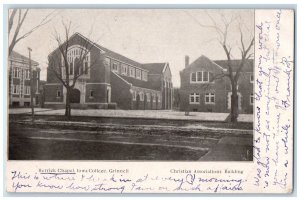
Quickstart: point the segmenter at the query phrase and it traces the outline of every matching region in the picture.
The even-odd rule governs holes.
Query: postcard
[[[84,193],[275,193],[293,193],[293,172],[294,51],[294,9],[177,9],[64,9],[60,8],[50,9],[16,8],[8,8],[7,25],[7,100],[8,114],[6,176],[5,181],[7,193],[25,192]]]

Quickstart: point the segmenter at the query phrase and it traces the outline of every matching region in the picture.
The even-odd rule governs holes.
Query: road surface
[[[230,129],[225,136],[224,131],[200,129],[193,130],[193,134],[179,128],[175,126],[158,129],[151,125],[137,125],[130,127],[123,125],[108,125],[98,126],[96,130],[90,129],[82,129],[78,127],[63,128],[51,126],[49,121],[49,125],[42,125],[34,126],[17,123],[10,123],[9,130],[9,159],[14,160],[132,160],[189,161],[196,161],[200,160],[209,161],[231,161],[252,160],[252,135],[236,135],[237,131],[232,131],[233,135],[230,134]]]

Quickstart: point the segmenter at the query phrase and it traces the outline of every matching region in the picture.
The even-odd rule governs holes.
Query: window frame
[[[215,104],[215,93],[205,93],[205,104]],[[207,97],[209,101],[207,103]],[[212,97],[214,101],[212,103]]]
[[[191,72],[190,75],[190,83],[212,83],[214,82],[210,82],[210,73],[213,73],[209,71],[197,71],[195,72]],[[207,73],[207,81],[204,81],[204,73]],[[193,81],[193,74],[195,74],[195,81]],[[199,76],[201,72],[201,81],[198,76],[198,74]]]
[[[197,104],[198,105],[199,104],[200,106],[200,93],[190,93],[189,96],[189,104]],[[199,99],[198,103],[197,100],[196,102],[197,98],[199,98]],[[194,101],[191,101],[191,99],[192,97]]]
[[[24,95],[30,95],[30,86],[24,85],[25,90],[24,91]]]

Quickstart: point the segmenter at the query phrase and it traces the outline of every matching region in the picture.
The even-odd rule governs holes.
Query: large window
[[[90,60],[90,54],[87,49],[81,46],[77,45],[72,45],[68,50],[67,56],[67,60],[69,64],[69,75],[71,75],[71,76],[75,74],[78,75],[87,75],[89,74]],[[62,61],[64,64],[64,61],[62,57]]]
[[[197,72],[192,72],[190,75],[190,82],[193,83],[205,83],[209,82],[210,78],[210,77],[212,73],[205,71],[199,71]]]
[[[198,93],[191,93],[190,96],[190,104],[200,104],[200,94]]]
[[[213,93],[206,93],[205,96],[205,104],[215,104],[215,94]]]
[[[141,79],[141,70],[137,69],[136,70],[136,77],[137,79]]]

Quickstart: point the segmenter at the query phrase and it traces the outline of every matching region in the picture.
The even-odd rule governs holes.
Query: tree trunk
[[[71,111],[70,96],[71,90],[68,86],[68,88],[66,88],[67,92],[66,97],[66,104],[65,111],[65,115],[69,121],[71,117]]]
[[[236,83],[232,83],[232,88],[231,105],[231,111],[230,115],[231,119],[231,122],[235,123],[237,122],[238,114],[239,116],[238,105],[238,99],[237,88]]]

